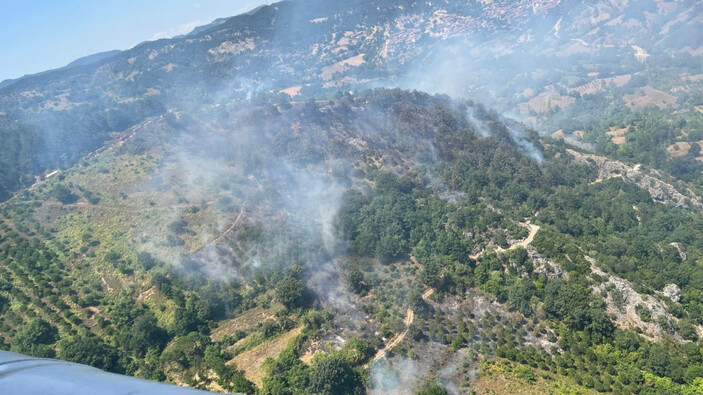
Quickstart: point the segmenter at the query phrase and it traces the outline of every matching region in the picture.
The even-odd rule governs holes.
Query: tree
[[[362,272],[356,267],[350,267],[345,273],[345,279],[347,284],[354,293],[359,294],[363,294],[367,290],[367,286],[364,282],[364,276]]]
[[[144,356],[149,349],[155,349],[159,351],[165,346],[169,339],[166,331],[158,326],[155,316],[150,311],[136,318],[128,333],[126,345],[128,349],[133,351],[140,357]]]
[[[57,328],[41,318],[36,318],[21,327],[15,334],[12,339],[12,350],[18,352],[38,357],[54,357],[55,353],[51,345],[55,343],[58,338],[58,333]]]
[[[186,232],[186,228],[189,224],[187,222],[181,219],[182,220],[177,220],[170,223],[168,226],[169,231],[170,231],[176,234],[182,234]]]
[[[588,303],[590,298],[590,291],[586,288],[580,286],[574,283],[563,281],[555,281],[549,283],[545,288],[545,308],[548,313],[562,320],[570,327],[581,330],[590,322],[590,307]]]
[[[323,355],[314,362],[310,372],[310,392],[316,394],[354,394],[360,392],[362,388],[360,381],[350,365],[338,354]]]
[[[287,309],[291,310],[296,308],[309,306],[310,300],[310,292],[304,282],[296,278],[288,276],[281,281],[275,288],[275,296],[277,301],[284,305]]]
[[[207,329],[207,323],[211,317],[211,310],[207,301],[191,294],[186,301],[185,306],[176,308],[173,326],[173,331],[178,335],[184,335],[194,331],[202,331]]]
[[[356,337],[352,337],[344,344],[344,348],[342,352],[344,359],[348,362],[353,365],[357,365],[369,359],[373,355],[374,351],[373,347],[371,347],[365,339],[360,338]]]
[[[298,353],[299,343],[295,341],[290,343],[279,355],[277,359],[265,362],[264,367],[266,374],[263,380],[263,387],[261,393],[269,395],[307,393],[309,385],[309,367],[301,361]]]
[[[70,204],[74,203],[78,200],[78,196],[74,194],[70,189],[62,185],[59,185],[54,188],[52,195],[63,204]]]
[[[123,292],[120,296],[110,308],[109,313],[110,320],[119,328],[122,329],[131,327],[137,317],[140,313],[142,309],[141,307],[135,307],[135,302],[127,292]]]
[[[90,334],[78,335],[62,339],[58,344],[58,356],[60,359],[88,365],[104,370],[117,373],[123,373],[125,369],[119,364],[120,357],[119,352],[113,347],[94,335]]]
[[[156,261],[154,257],[149,253],[145,251],[142,251],[138,253],[137,258],[138,262],[144,269],[148,271],[156,265]]]
[[[532,281],[528,279],[520,278],[514,282],[508,291],[508,303],[510,307],[520,312],[524,315],[528,317],[532,315],[532,309],[530,305],[530,300],[534,295],[536,290]]]
[[[239,371],[235,364],[226,364],[222,349],[218,345],[211,344],[206,347],[204,355],[204,360],[215,372],[219,377],[218,382],[228,391],[250,394],[256,392],[256,388],[250,381],[246,379],[242,371]]]

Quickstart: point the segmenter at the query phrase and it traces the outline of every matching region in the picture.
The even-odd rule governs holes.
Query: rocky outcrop
[[[672,283],[665,286],[662,291],[662,294],[670,299],[675,302],[679,302],[681,293],[680,289],[677,285]]]
[[[669,244],[673,246],[677,249],[679,255],[683,262],[687,260],[687,255],[678,242],[673,242]]]
[[[571,149],[566,150],[577,162],[595,165],[598,172],[598,178],[593,182],[595,183],[612,178],[621,178],[627,182],[633,183],[649,192],[653,200],[659,202],[677,207],[693,210],[703,211],[703,201],[689,189],[680,190],[666,182],[662,181],[662,176],[656,169],[649,169],[646,173],[639,164],[632,166],[616,160],[612,160],[602,156],[582,153]]]
[[[568,279],[568,273],[556,262],[540,255],[532,246],[528,246],[527,250],[529,258],[534,262],[534,272],[538,274],[545,274],[547,278],[554,280],[557,279]]]
[[[622,329],[641,329],[642,335],[650,340],[658,341],[666,334],[670,334],[676,340],[680,342],[684,341],[681,336],[674,332],[676,318],[667,312],[665,304],[654,295],[644,295],[637,292],[629,281],[606,273],[595,266],[595,260],[589,257],[585,257],[591,264],[592,273],[607,280],[593,287],[594,292],[601,293],[605,291],[606,312],[612,317],[615,324]],[[652,318],[644,320],[637,311],[637,306],[643,307],[649,310]],[[664,329],[660,324],[663,320],[667,323]]]

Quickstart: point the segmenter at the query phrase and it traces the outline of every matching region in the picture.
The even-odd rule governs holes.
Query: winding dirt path
[[[533,242],[534,238],[541,227],[538,225],[532,224],[528,220],[525,224],[529,229],[529,233],[527,237],[523,240],[509,247],[507,250],[512,250],[518,247],[522,247],[525,248]]]
[[[388,342],[384,348],[378,351],[372,360],[375,362],[385,357],[386,353],[401,342],[402,342],[407,334],[409,325],[414,322],[414,313],[412,309],[407,309],[406,316],[404,320],[406,327],[405,331],[398,335],[394,337]]]
[[[524,223],[520,224],[529,228],[529,232],[528,236],[524,239],[512,245],[506,249],[498,246],[494,249],[497,253],[501,253],[515,249],[519,247],[527,248],[533,241],[536,235],[540,229],[540,225],[531,224],[529,220]],[[474,260],[482,256],[486,251],[486,249],[476,254],[470,255],[468,257]]]
[[[94,273],[98,276],[103,284],[106,288],[108,292],[112,292],[113,290],[113,288],[108,285],[108,283],[104,277],[98,272],[97,268],[93,268]]]
[[[374,363],[379,360],[386,356],[387,352],[394,347],[402,342],[406,336],[410,325],[414,322],[414,311],[411,309],[407,309],[405,318],[404,322],[406,329],[400,334],[394,337],[387,343],[385,347],[377,352],[373,359]],[[428,300],[429,297],[434,294],[435,290],[432,288],[428,288],[422,295],[423,300]]]
[[[242,207],[238,216],[235,220],[233,224],[219,236],[210,243],[215,244],[217,243],[237,226],[244,215],[245,215],[246,211],[244,207]]]
[[[201,250],[208,245],[214,245],[218,243],[221,239],[229,233],[236,228],[240,221],[246,213],[246,208],[242,207],[239,214],[232,225],[226,229],[223,233],[216,238],[209,242],[204,244],[195,251],[193,252],[196,253]]]

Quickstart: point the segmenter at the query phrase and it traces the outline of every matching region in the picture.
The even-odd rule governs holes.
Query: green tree
[[[530,303],[531,298],[535,295],[536,290],[532,281],[528,279],[520,278],[513,283],[508,290],[508,303],[510,307],[520,312],[524,315],[528,317],[532,315],[532,310]]]
[[[51,345],[55,343],[58,338],[58,332],[57,328],[41,318],[36,318],[19,328],[12,339],[12,351],[18,352],[38,357],[54,357],[55,353]]]
[[[134,322],[128,333],[126,342],[127,349],[133,351],[140,357],[144,356],[149,349],[155,349],[161,351],[169,339],[167,332],[157,325],[157,321],[153,313],[149,312],[138,317]]]
[[[364,276],[362,272],[356,267],[350,267],[345,273],[345,279],[347,284],[353,293],[362,294],[366,292],[367,288],[366,284],[364,282]]]
[[[63,204],[73,204],[78,200],[78,196],[73,193],[70,189],[62,185],[59,185],[54,188],[52,195]]]
[[[360,393],[362,389],[361,382],[352,368],[340,355],[335,354],[321,356],[314,361],[310,371],[310,382],[309,389],[311,393],[328,395],[339,394],[353,394]]]
[[[124,369],[120,364],[120,357],[119,352],[115,348],[94,335],[90,334],[85,334],[65,338],[58,342],[58,351],[57,356],[61,359],[88,365],[104,370],[117,373],[123,373]]]
[[[310,296],[310,292],[304,282],[296,278],[288,276],[281,281],[275,288],[275,294],[276,300],[280,302],[285,307],[290,310],[301,307],[305,307],[309,305],[311,297]]]

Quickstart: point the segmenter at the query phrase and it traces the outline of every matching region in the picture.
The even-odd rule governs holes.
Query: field
[[[656,106],[661,108],[669,106],[677,107],[677,101],[675,97],[665,92],[653,88],[649,86],[645,86],[639,93],[624,96],[623,99],[626,105],[631,108],[643,108],[649,106]]]
[[[546,113],[551,110],[558,107],[563,108],[572,104],[577,100],[574,97],[562,95],[555,91],[546,91],[529,100],[528,102],[519,104],[519,108],[522,113],[528,113],[532,111],[541,114]]]

